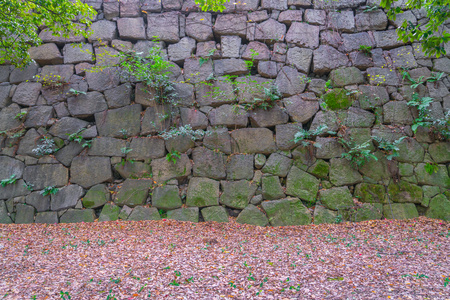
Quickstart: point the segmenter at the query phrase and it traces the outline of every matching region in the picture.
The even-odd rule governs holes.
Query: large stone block
[[[155,188],[152,194],[152,206],[159,209],[168,210],[179,208],[182,206],[182,201],[179,192],[178,186],[174,185],[168,185],[164,186]]]
[[[284,66],[278,74],[276,79],[275,84],[278,88],[278,90],[284,97],[288,97],[294,95],[302,93],[306,87],[306,77],[304,74],[300,73],[295,69],[287,66]]]
[[[218,205],[219,197],[219,182],[208,178],[194,177],[190,179],[188,188],[187,192],[186,205],[189,206],[200,207],[213,206]]]
[[[29,50],[30,58],[37,62],[40,65],[55,64],[59,64],[63,63],[63,58],[56,44],[52,43],[46,43],[48,44],[43,44],[37,47],[31,47]]]
[[[93,49],[92,44],[66,44],[63,49],[64,59],[64,63],[67,64],[76,64],[84,62],[93,63],[94,59],[94,53]]]
[[[16,212],[15,223],[18,224],[27,224],[34,223],[34,220],[35,208],[32,206],[24,204],[17,204],[16,207]]]
[[[362,181],[362,177],[360,173],[356,170],[354,168],[348,160],[343,158],[336,158],[332,159],[331,158],[330,179],[331,183],[336,186],[351,185],[356,184]]]
[[[199,208],[197,207],[191,207],[187,208],[181,208],[173,210],[167,212],[167,218],[170,219],[181,221],[194,222],[198,222],[199,218]]]
[[[313,50],[305,48],[301,48],[296,47],[292,48],[289,48],[287,54],[287,63],[290,64],[294,65],[300,72],[307,74],[309,74],[311,64],[313,55]]]
[[[70,208],[75,208],[78,202],[85,193],[82,187],[75,185],[68,185],[58,190],[57,194],[51,194],[51,202],[50,204],[51,210],[56,211],[65,209]]]
[[[144,22],[143,18],[121,18],[117,20],[117,24],[120,38],[122,39],[131,40],[141,40],[146,39],[146,35]]]
[[[135,221],[156,220],[160,220],[161,218],[159,213],[157,209],[153,207],[149,207],[137,206],[132,211],[126,220]]]
[[[68,181],[69,170],[62,165],[58,164],[43,164],[39,165],[27,166],[24,171],[23,178],[29,186],[31,184],[35,190],[40,190],[46,187],[51,186],[60,187],[66,185]]]
[[[315,176],[311,175],[300,169],[295,166],[292,166],[286,180],[286,194],[288,195],[297,197],[305,201],[312,203],[316,202],[316,198],[319,187],[319,180]]]
[[[23,82],[18,85],[18,86],[12,98],[12,102],[16,103],[23,106],[34,106],[36,103],[42,87],[42,83],[30,82]]]
[[[217,16],[214,28],[214,32],[217,36],[228,35],[236,35],[242,38],[246,37],[247,31],[247,16],[243,14],[221,14]]]
[[[289,119],[289,115],[282,109],[281,109],[279,105],[275,104],[272,108],[266,109],[262,108],[258,108],[253,110],[249,113],[249,118],[251,123],[253,127],[273,127],[277,125],[287,123]]]
[[[136,137],[131,140],[130,148],[134,150],[127,154],[127,158],[138,160],[143,160],[159,158],[163,157],[166,153],[165,149],[164,140],[160,138],[154,138]]]
[[[314,50],[313,63],[313,72],[320,74],[327,73],[331,71],[340,67],[344,67],[348,65],[349,61],[348,57],[334,48],[330,46],[326,45],[321,45],[318,49]]]
[[[154,180],[159,183],[163,183],[163,182],[174,178],[181,179],[186,177],[191,174],[192,164],[186,154],[181,154],[181,158],[177,159],[175,164],[169,161],[165,158],[166,157],[152,160],[151,164]]]
[[[98,131],[100,136],[118,137],[129,136],[136,136],[140,134],[141,128],[141,122],[140,122],[142,107],[138,104],[125,107],[106,111],[95,114],[95,118]]]
[[[179,64],[183,64],[185,59],[189,58],[192,54],[194,51],[196,47],[196,42],[194,39],[187,37],[183,37],[178,43],[169,45],[168,48],[168,55],[170,60],[174,62]]]
[[[383,10],[376,10],[369,12],[357,13],[355,16],[355,23],[357,31],[380,30],[384,30],[387,28],[388,22],[387,16]]]
[[[103,206],[103,207],[98,220],[99,222],[108,221],[114,221],[118,220],[120,211],[121,210],[120,207],[112,203],[107,203],[107,204]]]
[[[296,198],[287,198],[287,199],[268,201],[262,203],[262,207],[266,213],[270,222],[271,226],[284,226],[305,225],[310,224],[312,219],[311,214],[308,209],[304,206],[300,200]]]
[[[202,42],[210,40],[213,38],[212,22],[212,18],[210,13],[203,13],[205,12],[197,13],[193,12],[188,15],[186,19],[186,35],[194,39],[199,42]]]
[[[78,184],[84,188],[88,188],[95,185],[100,183],[112,181],[113,177],[112,175],[110,159],[105,157],[76,156],[72,161],[71,170],[71,183],[75,183]]]
[[[293,161],[289,158],[283,155],[276,153],[272,153],[269,157],[262,170],[263,173],[267,173],[281,177],[286,177],[292,165]]]
[[[334,210],[344,210],[349,209],[354,206],[352,198],[352,195],[349,190],[347,186],[343,187],[337,187],[325,190],[321,190],[319,194],[320,201],[328,208]]]
[[[237,209],[244,209],[249,203],[251,199],[254,195],[257,188],[256,184],[246,180],[241,180],[239,181],[221,181],[221,184],[223,192],[220,198],[220,203],[229,207]]]
[[[429,218],[441,219],[445,221],[449,221],[450,219],[450,200],[442,194],[439,194],[431,199],[429,207],[427,211],[426,212],[425,216]]]
[[[199,177],[206,177],[214,179],[225,179],[226,175],[225,162],[225,157],[222,153],[218,153],[212,150],[202,147],[198,147],[193,150],[192,156],[194,164],[193,169],[193,175]]]
[[[120,84],[120,73],[118,67],[106,67],[101,70],[97,72],[87,70],[86,75],[86,79],[90,90],[102,92],[116,87]]]
[[[260,226],[264,226],[268,225],[269,221],[266,215],[259,209],[255,206],[250,204],[243,210],[241,212],[238,216],[236,220],[236,222],[242,224],[246,224]]]
[[[36,210],[38,212],[42,212],[50,210],[50,206],[51,196],[49,195],[45,196],[39,191],[35,191],[37,192],[33,192],[26,196],[26,201],[25,199],[26,204],[33,206]]]
[[[92,209],[85,209],[81,210],[77,209],[68,209],[60,218],[60,223],[72,223],[89,222],[93,222],[96,218],[95,211]]]
[[[163,41],[171,43],[175,43],[180,40],[179,27],[179,17],[177,12],[168,12],[160,14],[147,14],[147,35],[149,38],[156,37]]]
[[[246,127],[248,123],[248,113],[244,109],[240,108],[236,111],[232,105],[225,104],[227,105],[218,106],[220,107],[211,110],[208,116],[211,126],[225,126],[231,129]]]
[[[336,30],[340,32],[354,32],[355,30],[355,21],[353,13],[353,11],[349,10],[351,11],[332,11],[328,13],[328,28],[331,29]]]
[[[277,149],[274,141],[273,132],[266,128],[244,128],[236,130],[231,133],[231,137],[235,140],[236,144],[236,148],[234,152],[241,153],[256,153],[269,154],[277,151]]]
[[[91,29],[92,33],[88,38],[88,39],[90,43],[98,41],[102,41],[105,42],[111,41],[117,37],[117,29],[116,22],[109,21],[105,20],[100,20],[96,22],[93,22],[91,26],[90,27],[90,31]]]
[[[295,44],[300,47],[308,48],[313,49],[317,48],[319,45],[319,30],[320,32],[319,26],[310,25],[305,23],[293,22],[288,31],[286,35],[286,41],[289,43]]]
[[[273,43],[276,41],[284,41],[286,34],[286,25],[278,22],[273,19],[269,19],[261,23],[257,23],[254,29],[254,34],[247,32],[247,34],[253,36],[253,39],[259,41]]]
[[[215,222],[224,223],[229,222],[229,217],[227,212],[225,208],[221,206],[212,206],[210,207],[202,208],[201,213],[205,222],[211,222],[211,221]]]
[[[287,111],[290,116],[292,121],[301,123],[305,123],[309,121],[319,110],[319,103],[316,98],[314,94],[310,93],[304,93],[306,94],[297,95],[284,99],[283,101]]]
[[[383,214],[386,219],[408,219],[420,217],[419,216],[416,206],[412,203],[393,203],[391,204],[387,204],[383,206]]]
[[[105,204],[110,201],[111,197],[111,195],[106,185],[102,184],[98,184],[89,189],[85,196],[83,197],[82,201],[83,207],[88,208],[97,208],[101,207]]]
[[[143,205],[148,197],[149,191],[153,184],[152,180],[127,179],[122,185],[118,192],[115,200],[114,201],[117,205],[122,206],[134,207],[139,205]]]
[[[68,104],[68,109],[71,115],[75,117],[84,118],[94,115],[96,113],[104,111],[108,109],[108,106],[105,100],[105,98],[102,93],[96,92],[88,92],[88,93],[68,98],[67,102]]]

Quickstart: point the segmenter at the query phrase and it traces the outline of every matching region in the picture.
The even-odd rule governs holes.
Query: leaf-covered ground
[[[46,225],[42,224],[20,225],[0,225],[0,299],[92,299],[332,299],[450,299],[450,224],[441,221],[422,218],[408,221],[376,221],[330,225],[266,228],[229,223],[187,223],[174,221],[112,222]]]

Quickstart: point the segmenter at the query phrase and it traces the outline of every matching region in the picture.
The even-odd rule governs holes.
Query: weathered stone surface
[[[238,36],[222,36],[221,39],[221,45],[222,57],[225,58],[239,58],[240,56],[240,51],[242,39]]]
[[[0,108],[2,109],[10,105],[11,104],[11,100],[10,93],[12,86],[10,85],[4,85],[0,86]],[[1,67],[0,65],[0,69],[1,71]],[[1,77],[1,72],[0,75]]]
[[[27,224],[34,223],[34,220],[35,208],[32,206],[24,204],[17,204],[16,207],[16,212],[15,223],[18,224]]]
[[[412,203],[393,203],[391,204],[387,204],[383,206],[383,214],[386,219],[408,219],[415,218],[419,217],[418,212],[416,206]]]
[[[236,154],[229,157],[227,161],[226,170],[227,176],[227,180],[239,180],[244,179],[251,180],[253,177],[253,163],[254,159],[253,155]]]
[[[114,156],[118,157],[125,156],[121,149],[126,148],[126,141],[124,140],[107,137],[100,137],[92,140],[92,145],[88,152],[89,155],[96,156]]]
[[[225,128],[210,128],[212,129],[208,130],[203,140],[203,145],[209,149],[214,150],[218,150],[226,154],[231,154],[231,138],[229,133],[227,129]]]
[[[7,207],[6,206],[5,201],[0,201],[0,224],[9,224],[13,223],[13,222],[10,217],[8,213]]]
[[[445,221],[449,221],[450,219],[450,200],[442,194],[439,194],[431,199],[428,210],[426,212],[426,217],[430,218],[441,219]]]
[[[381,204],[375,203],[372,204],[366,203],[359,208],[355,212],[352,217],[352,221],[358,222],[372,220],[378,220],[382,218],[383,214],[383,207]]]
[[[11,177],[12,176],[13,176],[17,179],[21,178],[23,174],[24,168],[25,167],[24,163],[16,159],[10,157],[4,156],[0,156],[0,180],[6,179]]]
[[[92,34],[88,37],[89,42],[104,41],[111,41],[117,37],[117,27],[115,22],[105,20],[101,20],[91,24],[90,30],[92,30]]]
[[[186,204],[188,206],[193,206],[200,207],[213,206],[218,205],[219,197],[219,182],[208,178],[193,177],[189,182],[187,193]]]
[[[316,140],[316,144],[320,145],[321,146],[317,148],[316,153],[316,157],[318,158],[325,159],[329,159],[339,157],[345,152],[345,150],[341,144],[340,144],[336,138],[327,138],[317,137]]]
[[[221,206],[212,206],[210,207],[202,208],[201,213],[205,222],[217,222],[222,223],[229,222],[229,217],[227,212],[225,208]]]
[[[102,93],[96,92],[90,92],[85,94],[84,94],[73,97],[68,98],[67,102],[69,111],[72,116],[77,117],[84,118],[92,115],[99,112],[104,111],[109,108]]]
[[[360,92],[358,99],[360,104],[360,108],[364,109],[368,109],[386,104],[389,100],[389,95],[387,92],[385,87],[378,86],[360,85],[358,88]]]
[[[9,199],[20,196],[24,196],[30,193],[27,189],[23,180],[18,180],[13,184],[9,184],[5,186],[0,188],[0,199],[5,199],[3,200]],[[8,178],[3,178],[6,179]]]
[[[59,44],[64,43],[72,43],[85,42],[85,37],[81,35],[76,35],[71,32],[70,32],[68,37],[64,37],[57,34],[54,35],[52,31],[47,28],[42,30],[39,34],[39,38],[45,43],[55,43]],[[76,25],[78,29],[82,29],[86,26],[85,25],[77,24]]]
[[[55,64],[59,64],[63,63],[63,58],[56,44],[52,43],[46,43],[48,44],[43,44],[37,47],[31,47],[29,50],[30,57],[34,60],[40,65]]]
[[[450,161],[450,142],[441,142],[433,144],[432,144],[428,147],[428,151],[430,154],[434,162],[439,163],[449,163]]]
[[[285,98],[283,101],[287,111],[294,122],[304,123],[308,121],[318,112],[319,108],[319,103],[313,94],[309,93],[304,93],[306,94],[297,95],[289,98]]]
[[[183,37],[178,43],[169,45],[168,48],[168,52],[169,58],[170,60],[175,62],[181,64],[183,63],[185,59],[189,58],[191,56],[195,49],[196,43],[194,39],[187,37]]]
[[[143,18],[121,18],[117,20],[117,25],[119,33],[120,39],[135,40],[146,39],[146,35],[144,22]]]
[[[194,84],[206,81],[209,76],[214,73],[213,69],[213,65],[211,60],[209,60],[200,66],[200,62],[198,58],[189,58],[184,61],[184,75],[187,81]]]
[[[251,41],[247,46],[245,49],[244,53],[242,54],[242,58],[247,60],[264,61],[269,59],[270,57],[270,51],[267,45],[263,43],[255,41]]]
[[[250,120],[253,127],[272,127],[276,125],[283,124],[287,122],[289,118],[289,115],[277,105],[274,105],[272,108],[268,109],[259,108],[251,111],[249,115]]]
[[[411,46],[404,46],[402,47],[396,48],[390,50],[390,54],[393,64],[395,68],[416,68],[418,65],[414,57],[413,50]]]
[[[42,212],[50,210],[50,199],[51,197],[49,195],[45,196],[42,195],[41,192],[36,191],[26,196],[26,201],[25,199],[26,204],[33,206],[35,208],[37,212]]]
[[[154,107],[148,107],[145,111],[144,116],[142,119],[141,131],[141,135],[146,135],[153,134],[164,131],[169,129],[171,124],[171,118],[163,118],[160,116],[168,115],[174,112],[169,106],[165,105],[159,105]]]
[[[257,185],[246,180],[241,180],[239,181],[221,181],[221,184],[223,192],[220,198],[220,203],[229,207],[237,209],[244,209],[249,203],[251,199],[255,193],[257,188]]]
[[[404,42],[400,40],[398,40],[398,36],[395,30],[388,30],[386,31],[375,31],[373,32],[374,38],[376,42],[377,47],[385,49],[389,49],[401,46],[405,43]]]
[[[199,105],[204,106],[208,105],[209,106],[216,107],[224,104],[236,102],[235,101],[236,96],[233,90],[234,89],[233,85],[231,81],[223,77],[216,80],[211,84],[207,83],[199,83],[195,85],[196,99]]]
[[[197,207],[191,207],[187,208],[181,208],[173,210],[167,212],[167,218],[170,219],[181,221],[196,222],[198,222],[199,216],[199,208]]]
[[[246,37],[247,31],[247,16],[243,14],[236,14],[238,15],[230,14],[221,14],[217,17],[214,28],[214,33],[219,36],[226,35],[235,35],[239,36],[243,38]]]
[[[331,183],[336,186],[351,185],[356,184],[362,181],[362,177],[357,170],[355,170],[349,161],[343,158],[331,158],[330,179]]]
[[[360,128],[368,128],[372,127],[375,121],[375,115],[369,112],[362,109],[351,107],[350,107],[347,114],[344,124],[349,127]]]
[[[98,184],[89,189],[85,196],[83,197],[82,201],[83,207],[88,208],[97,208],[101,207],[106,203],[110,201],[111,197],[110,191],[108,189],[105,184]]]
[[[26,167],[23,174],[23,178],[28,184],[32,184],[35,190],[40,190],[46,187],[51,186],[60,187],[66,185],[68,182],[68,170],[63,165],[57,164],[44,164],[42,165],[35,165]]]
[[[127,179],[122,185],[117,194],[117,196],[114,201],[117,205],[122,206],[126,205],[129,207],[133,207],[144,204],[149,194],[149,190],[153,184],[151,180],[147,180]]]
[[[305,48],[301,48],[296,47],[292,48],[289,48],[288,52],[287,53],[287,64],[291,64],[295,66],[299,71],[305,73],[305,74],[309,74],[311,64],[313,55],[313,50]]]
[[[280,182],[280,180],[278,176],[264,176],[262,179],[262,192],[263,198],[267,200],[271,200],[283,198],[286,196]]]
[[[375,47],[375,42],[371,36],[366,32],[360,32],[362,33],[346,34],[342,34],[342,38],[343,42],[341,46],[340,45],[339,50],[346,52],[348,52],[360,50],[360,46],[373,47],[371,48]]]
[[[288,10],[286,11],[282,11],[279,16],[278,19],[279,22],[289,25],[294,22],[302,22],[302,18],[303,12],[300,10]]]
[[[49,211],[45,212],[40,212],[36,214],[35,219],[35,223],[54,224],[58,223],[58,213],[56,212],[52,212]]]
[[[311,214],[308,209],[304,206],[300,200],[295,198],[287,198],[287,199],[268,201],[264,202],[261,204],[267,215],[272,226],[285,226],[302,225],[306,225],[311,223]]]
[[[93,63],[94,59],[94,53],[93,49],[92,44],[86,44],[82,43],[84,44],[66,44],[63,49],[64,59],[64,64],[76,64],[84,62]]]
[[[213,35],[212,27],[211,14],[202,12],[200,13],[193,12],[188,15],[186,19],[186,35],[194,39],[199,42],[207,41],[212,39]]]
[[[194,162],[193,175],[199,177],[206,177],[214,179],[225,179],[226,175],[225,168],[225,157],[223,154],[201,147],[199,147],[194,149],[192,156]]]
[[[239,129],[232,132],[231,136],[237,144],[234,152],[243,153],[256,153],[269,154],[276,151],[276,146],[274,140],[272,131],[266,128],[246,128],[242,129]]]
[[[289,158],[283,155],[276,153],[272,153],[269,157],[262,170],[263,173],[267,173],[281,177],[286,177],[288,173],[293,162],[292,159]]]
[[[152,160],[151,164],[154,180],[159,183],[163,183],[165,181],[175,178],[179,179],[184,178],[191,174],[192,166],[191,162],[186,154],[181,154],[181,158],[177,159],[176,163],[170,162],[165,158],[166,157]]]
[[[425,163],[418,163],[414,170],[417,177],[418,184],[424,185],[439,186],[443,188],[450,189],[450,178],[448,174],[448,170],[445,165],[438,165],[437,172],[430,174],[425,170]]]
[[[289,150],[293,149],[296,145],[294,141],[293,140],[295,136],[295,135],[302,127],[301,123],[290,123],[288,124],[277,125],[276,128],[276,144],[279,150]]]
[[[295,166],[292,166],[286,180],[286,194],[288,195],[297,197],[305,201],[313,203],[315,202],[317,193],[319,188],[319,180],[312,175],[309,174]]]
[[[323,160],[319,159],[312,165],[307,169],[307,172],[317,177],[323,179],[328,179],[329,167],[328,163]]]
[[[133,210],[130,215],[129,215],[127,220],[134,221],[155,220],[160,220],[161,218],[157,209],[153,207],[148,207],[138,206],[133,209]]]
[[[138,104],[134,104],[126,107],[104,111],[104,112],[94,114],[98,131],[100,136],[119,137],[123,137],[123,132],[125,132],[127,136],[134,136],[139,135],[141,128],[140,119],[142,107]]]
[[[104,92],[104,93],[108,106],[110,109],[115,108],[117,108],[129,105],[131,101],[131,92],[132,92],[130,84],[123,84],[119,86],[105,91]]]
[[[254,31],[254,39],[258,41],[266,42],[279,41],[284,41],[284,37],[286,36],[286,25],[278,22],[273,19],[269,19],[261,23],[256,24]],[[247,36],[249,33],[247,31]],[[251,29],[246,29],[249,30]]]
[[[297,46],[307,48],[314,49],[319,46],[319,26],[310,25],[305,23],[293,22],[288,31],[286,35],[286,42],[296,44]]]
[[[147,36],[152,37],[157,36],[160,40],[171,43],[175,43],[180,40],[179,31],[179,18],[177,12],[168,12],[160,14],[147,14]]]
[[[25,81],[29,80],[33,80],[34,76],[38,73],[38,70],[39,66],[35,63],[31,63],[31,64],[24,68],[25,69],[17,68],[13,69],[10,74],[9,79],[10,84],[18,84]]]
[[[246,63],[243,59],[229,58],[231,59],[227,59],[215,60],[214,65],[214,73],[216,76],[231,75],[241,75],[246,74],[249,72],[248,67]]]
[[[331,29],[337,30],[341,32],[354,32],[355,28],[355,21],[353,13],[353,11],[349,10],[351,11],[333,11],[329,12],[328,17],[328,28]]]
[[[335,211],[327,209],[324,206],[318,205],[315,206],[314,215],[314,224],[332,224],[336,223],[336,220],[338,215]]]
[[[260,63],[259,61],[257,68],[258,72],[262,77],[269,78],[276,78],[278,73],[277,68],[277,63],[273,61],[261,61]]]
[[[152,194],[152,206],[158,208],[158,209],[169,210],[182,207],[182,203],[178,187],[175,185],[168,185],[164,186],[155,188]]]
[[[110,159],[106,157],[77,156],[72,160],[71,171],[71,183],[75,183],[78,184],[84,188],[88,188],[95,185],[100,183],[112,181],[113,177],[112,175]]]
[[[100,72],[92,72],[86,71],[86,79],[90,90],[102,92],[116,87],[120,84],[120,73],[118,68],[114,67],[106,67]]]
[[[18,85],[18,86],[12,98],[12,102],[16,103],[23,106],[32,106],[36,104],[42,85],[41,83],[29,82],[23,82]]]
[[[114,221],[118,220],[120,211],[121,210],[120,207],[112,203],[107,203],[107,204],[103,206],[103,207],[98,220],[99,222],[108,221]]]
[[[321,45],[318,49],[314,50],[313,57],[313,72],[319,74],[328,73],[333,70],[338,68],[347,66],[349,62],[348,57],[334,48],[330,46],[326,45]]]
[[[357,31],[380,30],[384,30],[387,28],[388,20],[386,15],[383,10],[376,10],[369,12],[357,13],[355,16],[355,23]]]
[[[56,211],[69,208],[74,208],[78,202],[84,194],[83,188],[77,185],[68,185],[58,190],[57,194],[51,194],[51,210]]]
[[[320,200],[322,204],[326,207],[333,210],[341,210],[348,209],[354,206],[352,198],[352,195],[349,190],[347,186],[342,187],[337,187],[325,190],[321,190],[319,194]]]
[[[163,157],[166,154],[164,140],[160,138],[156,138],[134,137],[131,141],[129,148],[134,149],[127,154],[127,158],[137,160],[143,160],[159,158]]]
[[[341,87],[354,84],[360,84],[364,82],[364,78],[361,71],[357,68],[353,67],[350,67],[346,68],[342,68],[334,70],[330,72],[330,78],[333,87]]]
[[[151,168],[149,163],[141,162],[125,161],[121,161],[121,162],[115,165],[114,164],[114,168],[119,174],[122,178],[131,178],[136,179],[143,178],[147,178],[151,177]]]
[[[68,209],[60,218],[60,223],[69,223],[90,222],[94,222],[95,218],[96,218],[94,209],[85,209],[81,210],[77,209]]]
[[[85,121],[76,118],[64,117],[58,121],[50,128],[49,133],[53,135],[62,139],[68,139],[69,135],[77,132],[84,128],[86,128],[89,123]]]
[[[49,121],[53,116],[53,111],[54,111],[52,106],[36,106],[30,108],[26,116],[26,118],[24,124],[27,128],[32,127],[36,127],[47,126],[47,125]]]
[[[240,223],[241,224],[246,224],[260,226],[264,226],[268,225],[269,221],[266,215],[260,210],[255,206],[250,204],[239,214],[236,220],[236,222]]]
[[[388,198],[386,192],[385,186],[377,184],[363,183],[359,183],[361,184],[356,185],[354,196],[357,197],[359,201],[369,203],[388,203]]]
[[[21,112],[21,108],[16,104],[15,103],[3,109],[0,112],[0,131],[5,131],[12,130],[19,127],[21,125],[21,121],[17,119],[15,119],[15,116]]]
[[[397,183],[391,182],[388,187],[388,191],[390,199],[395,202],[403,203],[407,202],[408,203],[415,203],[420,204],[423,198],[423,194],[422,189],[418,186],[404,181],[400,181]]]
[[[411,125],[413,120],[411,112],[409,107],[406,101],[393,101],[386,103],[383,107],[383,119],[385,124],[394,124]]]
[[[229,128],[239,128],[246,127],[248,123],[248,113],[244,109],[240,108],[236,111],[232,105],[226,104],[212,110],[211,111],[208,116],[211,126],[225,126]]]

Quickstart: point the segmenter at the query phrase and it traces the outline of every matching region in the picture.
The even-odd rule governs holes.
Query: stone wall
[[[0,223],[44,223],[116,220],[153,220],[163,218],[194,221],[227,221],[230,215],[242,223],[272,226],[332,222],[343,220],[359,221],[386,218],[408,218],[420,215],[450,220],[450,145],[427,128],[411,129],[418,110],[406,104],[416,93],[434,98],[430,106],[433,118],[442,118],[450,108],[449,57],[426,58],[417,44],[405,44],[396,38],[395,28],[405,18],[414,23],[426,22],[424,11],[407,11],[395,21],[388,21],[384,10],[375,8],[376,2],[361,0],[320,1],[294,0],[250,0],[232,4],[221,14],[199,12],[192,0],[99,1],[88,2],[99,12],[91,26],[92,34],[87,40],[81,37],[60,38],[43,29],[38,33],[45,44],[29,51],[36,62],[22,71],[7,65],[0,66],[0,181]],[[88,72],[92,66],[109,66],[117,58],[110,55],[129,50],[145,52],[159,46],[174,65],[170,68],[177,105],[158,105],[142,83],[131,81],[116,67],[106,67],[96,72]],[[367,148],[378,158],[358,167],[341,155],[349,151],[340,139],[356,145],[368,142]],[[272,108],[252,108],[255,99],[266,97],[263,89],[276,86],[281,96]],[[398,157],[389,161],[372,136],[399,143]],[[312,132],[327,126],[307,145],[293,140],[301,129]],[[427,82],[433,71],[446,72],[438,82]],[[426,162],[435,166],[431,175],[425,169]],[[412,88],[411,80],[425,82]],[[405,68],[412,80],[402,75]],[[360,45],[371,46],[369,50],[360,49]],[[83,47],[72,47],[83,41]],[[199,130],[193,139],[192,130]],[[226,75],[238,76],[229,80]]]

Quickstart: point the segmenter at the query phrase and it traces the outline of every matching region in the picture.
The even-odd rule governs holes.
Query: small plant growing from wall
[[[54,195],[60,190],[54,186],[48,186],[44,188],[40,193],[40,194],[44,196],[50,195]]]
[[[49,155],[56,152],[58,149],[55,144],[54,140],[48,137],[44,136],[44,138],[40,139],[41,143],[40,145],[37,145],[37,147],[33,149],[32,150],[33,153],[38,156],[42,156]]]
[[[381,137],[373,136],[372,135],[372,139],[376,141],[378,148],[386,155],[386,159],[391,160],[394,158],[399,156],[398,150],[399,152],[399,144],[407,137],[405,136],[404,136],[393,142],[392,143],[388,141]]]
[[[438,164],[436,163],[427,162],[425,166],[424,167],[426,172],[431,175],[438,172],[439,168]]]
[[[0,183],[1,186],[4,187],[7,185],[14,184],[17,180],[16,175],[14,174],[9,177],[9,178],[1,180]]]
[[[358,168],[363,166],[364,164],[372,159],[376,161],[379,159],[375,155],[371,153],[370,149],[366,149],[370,146],[370,139],[364,143],[357,145],[342,138],[339,138],[339,142],[346,148],[348,149],[348,152],[343,153],[341,157],[346,159],[350,161],[354,166]]]
[[[42,84],[42,86],[51,89],[56,89],[63,86],[64,85],[69,84],[59,75],[50,74],[48,75],[35,75],[34,77],[36,81]]]
[[[171,152],[167,153],[166,158],[166,160],[173,163],[174,164],[176,164],[177,160],[181,158],[181,153],[177,151],[172,149]]]
[[[365,55],[368,56],[372,55],[371,54],[372,46],[362,45],[359,46],[359,51]]]
[[[301,142],[302,146],[306,147],[312,144],[315,147],[320,148],[321,146],[320,144],[316,143],[313,139],[323,133],[328,129],[328,125],[320,124],[315,130],[311,130],[307,131],[308,130],[301,129],[296,133],[293,140],[291,140],[295,143],[297,143]],[[335,134],[336,133],[330,131],[329,133],[331,134]]]

